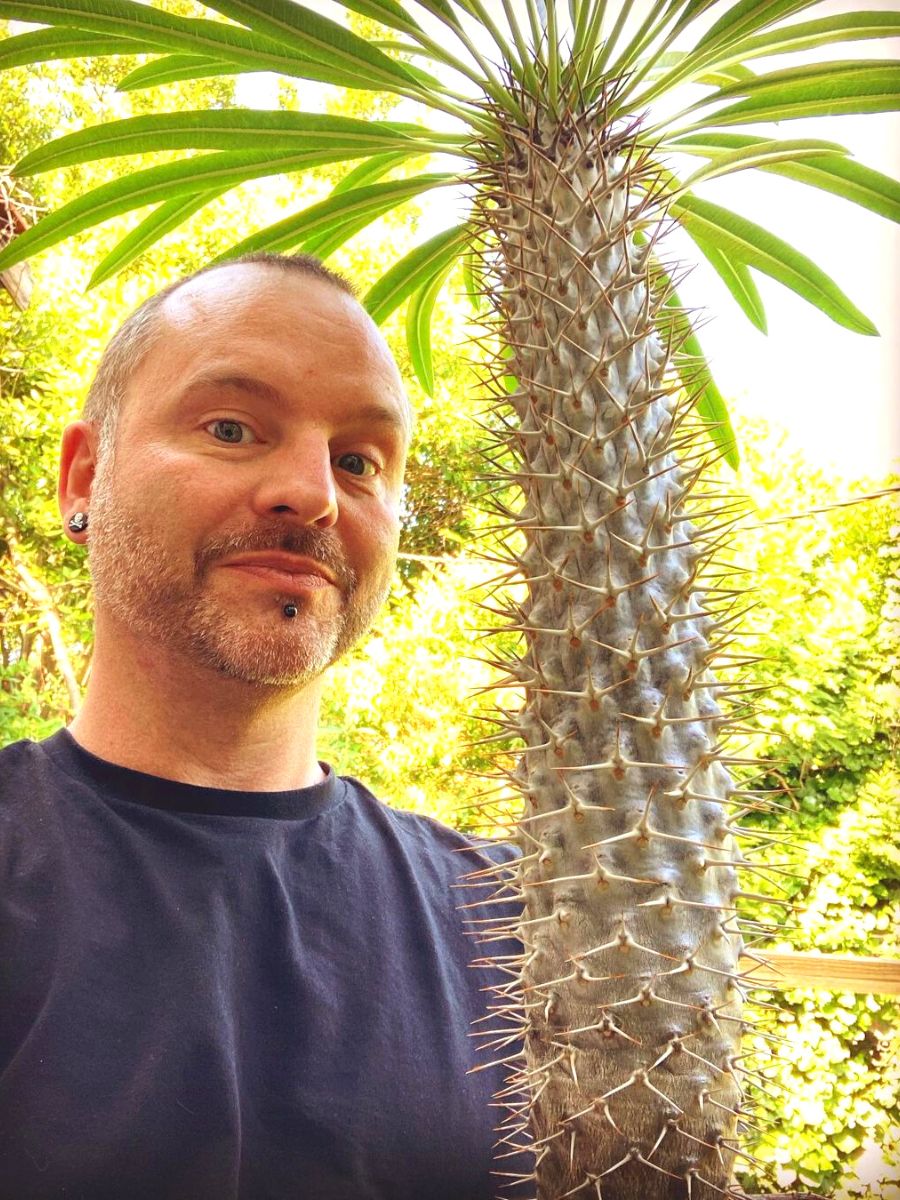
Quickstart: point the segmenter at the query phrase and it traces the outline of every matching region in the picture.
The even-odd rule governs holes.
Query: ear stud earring
[[[87,528],[88,522],[88,514],[80,511],[74,514],[68,521],[68,527],[71,532],[76,533],[81,533]]]

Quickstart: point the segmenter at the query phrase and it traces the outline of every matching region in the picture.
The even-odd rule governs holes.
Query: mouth
[[[283,553],[252,555],[219,563],[224,569],[241,572],[246,577],[259,579],[281,589],[316,588],[336,586],[336,582],[330,572],[317,561]]]

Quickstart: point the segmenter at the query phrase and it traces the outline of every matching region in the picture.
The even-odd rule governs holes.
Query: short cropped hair
[[[315,256],[303,254],[289,255],[261,251],[207,265],[170,284],[146,300],[126,318],[106,347],[87,395],[82,417],[97,424],[99,432],[99,453],[101,457],[113,451],[118,418],[129,381],[161,334],[160,308],[167,298],[193,279],[225,266],[261,264],[323,280],[356,299],[356,292],[352,284],[341,275],[325,266]]]

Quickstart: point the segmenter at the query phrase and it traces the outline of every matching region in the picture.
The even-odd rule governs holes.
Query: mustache
[[[287,528],[280,526],[265,526],[246,531],[238,531],[209,540],[195,555],[195,567],[198,580],[202,577],[211,565],[222,558],[249,552],[280,551],[305,557],[317,562],[332,573],[342,591],[351,592],[357,585],[357,575],[348,562],[339,539],[331,530],[313,527]]]

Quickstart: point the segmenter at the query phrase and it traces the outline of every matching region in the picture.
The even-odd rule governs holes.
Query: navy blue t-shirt
[[[489,1104],[507,1074],[501,1067],[466,1073],[497,1055],[477,1050],[471,1022],[485,1014],[502,974],[469,963],[489,952],[472,937],[467,920],[498,914],[498,907],[458,911],[457,906],[490,893],[450,886],[490,860],[462,836],[432,819],[386,807],[355,780],[328,773],[325,782],[294,791],[247,793],[193,786],[126,769],[92,756],[64,729],[43,742],[22,741],[0,752],[0,1200],[491,1200],[504,1180],[491,1172],[528,1171],[530,1161],[491,1158],[502,1110]],[[516,943],[494,942],[491,953],[515,953]],[[490,858],[507,861],[512,850],[497,845]]]

